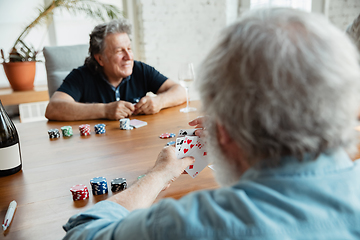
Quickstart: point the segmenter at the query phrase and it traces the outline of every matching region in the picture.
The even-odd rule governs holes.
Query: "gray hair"
[[[359,16],[347,27],[346,32],[351,38],[354,42],[359,51],[360,51],[360,13]]]
[[[275,165],[281,156],[294,156],[301,160],[305,153],[317,155],[326,151],[343,147],[356,147],[355,127],[360,100],[360,79],[359,56],[354,46],[346,35],[331,24],[323,16],[285,8],[270,8],[253,10],[244,15],[234,24],[228,27],[223,31],[219,42],[205,59],[200,68],[198,85],[204,110],[211,121],[216,121],[223,126],[245,154],[247,160],[251,165],[264,159],[270,159],[269,164]]]
[[[105,47],[105,39],[109,34],[120,33],[127,33],[130,38],[131,32],[131,25],[128,20],[123,18],[121,19],[113,20],[107,23],[103,23],[96,26],[93,30],[90,35],[89,48],[89,52],[90,56],[86,58],[85,63],[91,69],[98,71],[102,70],[102,67],[98,63],[94,57],[95,54],[103,54]]]

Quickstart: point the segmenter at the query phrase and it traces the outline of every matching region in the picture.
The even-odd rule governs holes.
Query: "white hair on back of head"
[[[204,110],[211,120],[223,125],[245,154],[248,161],[252,164],[262,159],[269,158],[274,159],[273,164],[283,155],[292,155],[301,159],[305,153],[319,154],[325,151],[342,147],[355,148],[356,137],[354,129],[360,101],[360,73],[358,53],[345,34],[332,25],[323,16],[285,8],[252,9],[235,23],[224,30],[218,43],[202,63],[199,74],[199,88]]]

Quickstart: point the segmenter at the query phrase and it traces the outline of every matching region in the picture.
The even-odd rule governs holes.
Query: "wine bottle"
[[[20,147],[19,138],[16,127],[6,112],[0,100],[0,177],[10,175],[20,171],[22,167],[22,163]]]

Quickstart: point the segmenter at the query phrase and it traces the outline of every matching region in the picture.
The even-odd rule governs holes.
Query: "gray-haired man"
[[[258,9],[243,15],[240,20],[223,31],[220,40],[204,61],[199,78],[201,98],[207,119],[199,118],[189,123],[193,126],[206,128],[205,132],[197,132],[207,138],[210,145],[209,157],[213,160],[216,178],[222,187],[218,189],[194,192],[177,201],[173,199],[165,199],[151,206],[158,193],[181,174],[186,167],[194,161],[190,158],[176,159],[174,148],[168,147],[162,150],[153,168],[133,186],[84,212],[73,216],[64,227],[67,232],[66,239],[229,239],[360,239],[360,168],[359,161],[352,162],[346,151],[356,148],[356,133],[354,129],[359,105],[360,75],[359,56],[354,46],[346,36],[323,17],[291,9]]]
[[[116,120],[136,114],[153,114],[159,112],[161,109],[178,105],[184,102],[186,97],[185,89],[163,75],[152,67],[144,63],[134,60],[129,36],[131,27],[129,23],[124,19],[119,19],[96,26],[90,35],[90,44],[89,51],[90,55],[85,61],[85,65],[73,70],[64,80],[61,86],[52,96],[46,110],[45,116],[51,120],[61,120],[66,121],[90,119],[116,119]],[[147,92],[157,93],[156,97],[146,96]]]

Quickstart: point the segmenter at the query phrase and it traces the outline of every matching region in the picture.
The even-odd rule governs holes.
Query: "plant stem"
[[[19,41],[20,41],[27,35],[31,28],[35,26],[42,18],[46,16],[53,11],[53,10],[56,6],[58,1],[53,1],[47,8],[42,11],[36,19],[28,25],[20,35],[16,41],[15,40],[14,49]]]

